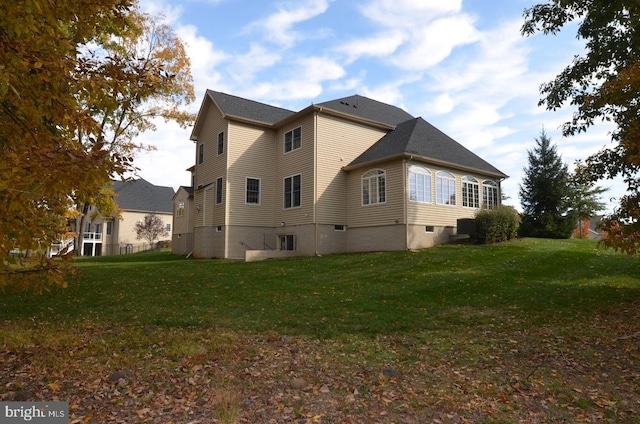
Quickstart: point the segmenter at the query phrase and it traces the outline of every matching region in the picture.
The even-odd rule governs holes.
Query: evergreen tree
[[[519,191],[523,213],[521,233],[524,236],[555,238],[569,238],[577,221],[577,216],[571,207],[572,191],[568,167],[557,153],[556,146],[551,144],[551,140],[543,129],[536,141],[536,146],[532,151],[528,151],[528,158],[529,166],[524,168],[525,174]]]
[[[601,200],[601,195],[607,191],[608,189],[597,186],[590,182],[585,182],[580,179],[579,168],[576,174],[570,178],[571,194],[570,204],[576,215],[579,221],[576,237],[583,238],[588,237],[584,230],[584,222],[590,220],[599,212],[603,211],[606,207],[605,203]]]
[[[564,137],[587,131],[602,120],[616,125],[611,132],[612,144],[587,158],[584,175],[593,183],[608,178],[622,177],[627,186],[627,194],[618,198],[618,205],[611,215],[602,220],[605,237],[603,244],[635,256],[640,250],[640,134],[640,0],[546,0],[524,10],[525,21],[521,30],[526,37],[536,34],[556,35],[564,30],[576,31],[576,38],[584,43],[584,48],[580,54],[573,57],[564,69],[550,82],[541,85],[539,105],[544,106],[549,110],[557,110],[568,106],[574,109],[572,118],[562,126]]]

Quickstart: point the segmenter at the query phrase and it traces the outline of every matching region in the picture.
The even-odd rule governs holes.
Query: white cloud
[[[340,78],[346,74],[345,70],[337,63],[331,59],[320,57],[311,57],[309,58],[304,58],[299,60],[298,63],[301,67],[303,72],[302,79],[311,82],[321,82],[327,80],[334,80]]]
[[[424,103],[420,108],[426,116],[430,116],[437,115],[446,114],[452,111],[456,103],[448,93],[443,93],[436,96],[432,99]]]
[[[183,13],[184,9],[183,5],[177,5],[173,4],[169,1],[163,0],[140,0],[140,9],[143,13],[147,13],[154,16],[164,16],[166,22],[171,25],[177,21]]]
[[[460,12],[462,7],[461,0],[449,0],[445,1],[439,0],[373,0],[360,7],[361,12],[370,19],[383,25],[394,27],[409,27],[418,25],[442,15]]]
[[[180,185],[190,185],[190,174],[185,170],[195,163],[195,148],[193,142],[189,140],[191,129],[182,129],[175,124],[165,122],[161,119],[155,119],[157,130],[153,132],[147,132],[140,135],[136,141],[149,145],[154,145],[158,150],[138,153],[135,158],[135,165],[141,169],[138,176],[143,178],[153,184],[163,186],[169,186],[175,189]]]
[[[277,12],[265,18],[250,24],[244,29],[248,31],[258,30],[264,34],[264,39],[285,47],[291,47],[300,40],[307,37],[309,35],[294,30],[295,25],[313,18],[326,12],[329,6],[330,0],[301,0],[299,1],[292,1],[285,4],[281,5]]]
[[[230,55],[216,48],[210,40],[198,34],[198,30],[195,26],[187,25],[180,28],[176,31],[185,44],[186,49],[191,61],[191,69],[197,96],[201,96],[207,88],[215,88],[219,89],[226,82],[218,68],[229,59]]]
[[[362,57],[386,57],[394,53],[405,40],[406,38],[402,31],[396,30],[391,30],[378,33],[371,37],[352,40],[337,48],[336,52],[347,57],[346,62],[350,63]]]
[[[473,25],[473,20],[467,15],[459,15],[438,19],[415,29],[410,34],[410,39],[406,46],[400,50],[398,55],[392,58],[392,63],[401,69],[412,70],[425,70],[441,62],[451,55],[453,49],[459,46],[472,43],[478,40],[479,36]]]
[[[229,67],[229,75],[237,84],[250,83],[256,74],[262,70],[269,68],[277,64],[281,59],[281,55],[258,44],[251,44],[249,51],[245,54],[231,58],[231,64]]]
[[[336,62],[330,59],[323,57],[310,57],[298,59],[292,63],[287,74],[288,78],[256,84],[252,84],[251,89],[252,96],[246,97],[253,99],[258,98],[263,99],[272,104],[277,101],[287,100],[291,101],[312,99],[318,97],[323,91],[323,83],[327,81],[332,81],[337,80],[346,74],[345,70]]]

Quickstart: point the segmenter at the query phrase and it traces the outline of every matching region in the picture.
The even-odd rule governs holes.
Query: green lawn
[[[106,369],[133,368],[137,375],[149,376],[164,361],[192,363],[225,363],[226,376],[209,376],[218,389],[231,381],[242,399],[271,382],[283,392],[282,409],[264,407],[278,417],[334,422],[418,422],[427,417],[445,422],[521,422],[537,413],[531,422],[574,422],[603,419],[635,422],[631,412],[640,411],[637,401],[639,368],[638,341],[640,302],[640,263],[637,258],[599,249],[593,241],[525,239],[499,245],[447,245],[416,252],[371,253],[274,260],[253,263],[187,259],[162,252],[75,260],[79,272],[66,289],[56,288],[42,295],[6,292],[0,299],[0,347],[5,359],[28,346],[40,347],[27,360],[49,369],[62,366],[65,342],[78,360],[106,364]],[[298,393],[276,385],[299,373],[312,381],[330,373],[329,383]],[[379,371],[386,367],[401,369],[403,376],[394,393],[405,401],[396,401],[380,384]],[[262,361],[273,364],[269,379],[243,380],[243,372]],[[0,378],[0,400],[16,394],[14,377]],[[319,400],[310,401],[309,392],[341,399],[311,412]],[[250,420],[259,404],[244,400],[239,420]],[[347,411],[357,403],[361,415],[349,421]],[[64,394],[82,403],[83,394],[71,391]],[[207,412],[220,418],[222,406],[217,407]],[[152,412],[132,416],[142,423]],[[109,404],[93,407],[107,414]],[[77,417],[86,417],[88,412],[79,407]],[[383,414],[369,421],[371,411]],[[153,422],[171,422],[155,416]],[[299,358],[294,367],[291,356]],[[204,405],[197,410],[206,415]],[[118,358],[109,356],[117,349]]]
[[[100,323],[121,321],[129,324],[192,327],[219,326],[230,330],[265,331],[326,337],[347,334],[374,335],[419,332],[459,323],[457,311],[490,311],[517,315],[532,324],[587,317],[597,313],[605,314],[637,300],[639,291],[640,262],[636,259],[597,249],[593,242],[577,240],[553,241],[528,239],[508,244],[489,246],[466,246],[448,245],[418,252],[356,254],[245,263],[241,262],[184,259],[164,252],[76,260],[80,274],[64,289],[56,289],[45,295],[7,293],[0,302],[0,319],[64,322],[90,320]]]

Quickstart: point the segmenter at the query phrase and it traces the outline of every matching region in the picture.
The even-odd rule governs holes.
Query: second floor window
[[[246,178],[246,204],[253,204],[260,205],[260,179],[252,178]]]
[[[218,134],[217,154],[220,155],[224,153],[224,132],[222,132]]]
[[[462,205],[465,207],[476,208],[480,208],[479,199],[479,186],[478,182],[475,178],[468,176],[462,177]]]
[[[456,198],[455,177],[451,173],[443,171],[439,171],[436,175],[436,203],[446,205],[456,205]]]
[[[179,199],[177,207],[177,216],[183,216],[184,214],[185,203],[184,202],[182,199]]]
[[[113,233],[113,221],[107,221],[106,224],[106,235],[111,236]]]
[[[368,205],[382,203],[386,203],[386,172],[383,170],[372,170],[362,175],[362,205]]]
[[[204,144],[200,144],[198,150],[198,164],[202,164],[204,160]]]
[[[295,175],[284,179],[284,207],[285,209],[297,207],[301,207],[301,175]]]
[[[223,201],[223,178],[221,177],[216,180],[216,204],[221,204]]]
[[[298,127],[286,133],[285,132],[284,149],[285,153],[301,148],[301,127]]]

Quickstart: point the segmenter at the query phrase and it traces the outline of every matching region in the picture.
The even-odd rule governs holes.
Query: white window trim
[[[259,206],[261,205],[262,183],[260,178],[250,177],[246,177],[245,180],[245,203],[246,205],[255,206]],[[249,179],[258,181],[258,201],[254,203],[255,202],[247,202],[248,186],[248,181]]]
[[[218,135],[216,149],[218,157],[219,156],[223,154],[224,154],[225,148],[225,141],[224,132],[220,132]],[[220,151],[220,141],[222,141],[222,147],[222,151]]]
[[[283,150],[284,154],[287,154],[297,150],[301,148],[302,146],[302,127],[298,126],[284,133],[283,144]],[[295,147],[294,139],[295,141],[294,135],[296,130],[300,130],[300,139],[299,146]],[[291,133],[291,149],[287,151],[287,145],[286,138],[288,133]]]
[[[282,205],[284,210],[296,209],[302,207],[302,174],[297,174],[291,175],[283,178],[283,201]],[[293,206],[293,194],[294,192],[293,187],[294,177],[300,177],[300,201],[299,205]],[[292,182],[291,201],[292,206],[286,207],[286,180],[290,178]]]
[[[198,146],[198,165],[200,165],[204,163],[204,143],[200,143]]]
[[[361,206],[372,206],[377,205],[386,204],[387,200],[387,193],[386,170],[380,169],[372,169],[363,174],[361,178],[361,184],[360,188],[361,192]],[[380,189],[379,185],[380,178],[384,178],[384,201],[380,201]],[[375,186],[376,202],[371,202],[371,180],[375,181]],[[364,194],[364,185],[366,179],[369,188],[369,196],[368,203],[365,203]]]
[[[407,181],[409,185],[408,189],[410,202],[426,204],[433,204],[433,173],[427,168],[421,166],[413,165],[409,166],[409,175]],[[422,175],[429,178],[429,190],[428,188],[429,200],[418,200],[417,191],[417,179],[416,182],[416,199],[411,199],[411,181],[412,175],[419,176],[417,175]]]
[[[455,175],[447,171],[437,171],[436,174],[436,180],[435,178],[436,186],[436,204],[438,205],[456,207],[458,199],[457,198],[457,191]],[[438,195],[438,181],[439,179],[448,181],[448,185],[453,181],[453,187],[454,203],[447,203],[439,202]],[[444,173],[447,176],[443,176]]]
[[[279,234],[278,237],[278,250],[283,251],[295,251],[297,247],[297,238],[295,234]],[[291,239],[293,244],[292,249],[282,249],[282,239],[284,238],[288,239],[290,237]],[[286,240],[285,243],[286,245]]]
[[[497,208],[500,204],[499,189],[499,185],[495,181],[491,180],[486,180],[482,182],[482,207],[490,209]],[[494,205],[488,205],[485,199],[485,189],[490,189],[495,190],[496,197],[496,201]]]
[[[461,180],[461,189],[462,207],[472,209],[478,209],[481,207],[480,192],[480,185],[478,180],[474,177],[468,175],[464,175]],[[467,205],[465,205],[465,185],[468,186],[474,187],[477,192],[477,200],[475,197],[469,200],[469,193],[467,193]],[[473,203],[476,199],[478,204],[473,204],[469,205],[469,203]],[[473,193],[470,194],[473,196]],[[471,200],[471,202],[468,201]]]
[[[224,187],[224,177],[220,177],[216,179],[215,187],[216,185],[215,200],[215,205],[219,205],[224,203],[224,197],[225,192]],[[220,192],[220,199],[218,199],[218,190],[222,190]],[[218,188],[219,185],[222,188]]]

